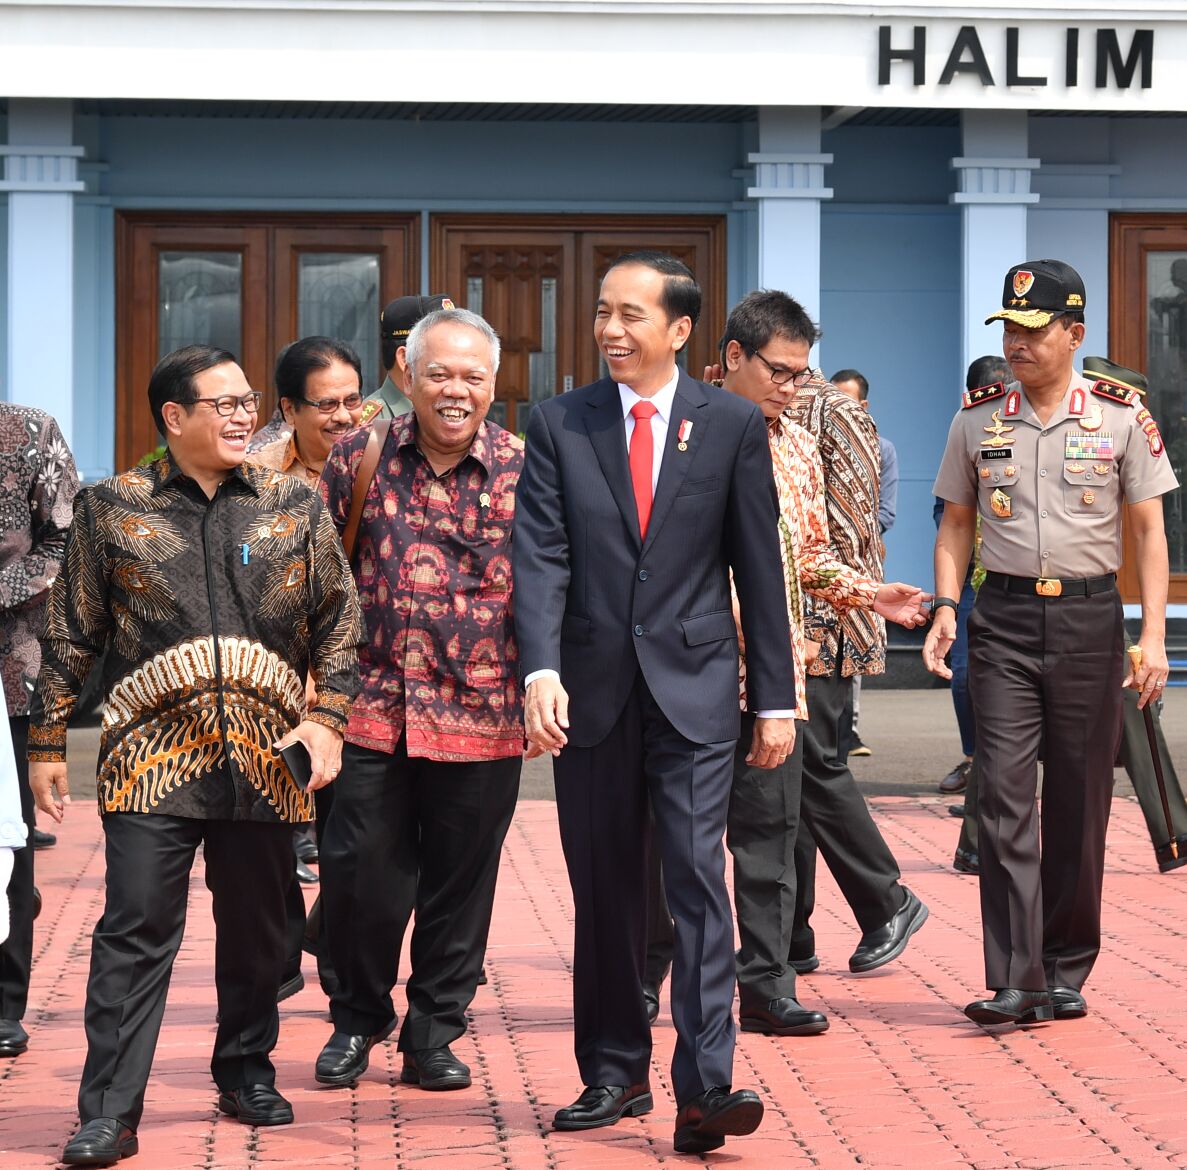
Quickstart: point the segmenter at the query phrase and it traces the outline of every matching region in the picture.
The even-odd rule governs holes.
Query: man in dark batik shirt
[[[489,930],[500,852],[516,803],[523,747],[522,712],[511,612],[510,544],[515,492],[523,458],[523,442],[485,419],[493,397],[500,345],[490,325],[471,312],[449,309],[427,314],[408,336],[406,385],[415,411],[391,422],[361,516],[355,570],[368,636],[359,658],[362,686],[347,727],[343,766],[321,851],[322,896],[329,951],[341,985],[330,1001],[335,1031],[318,1058],[315,1076],[323,1085],[353,1085],[367,1067],[370,1048],[395,1030],[392,996],[403,935],[415,908],[407,1012],[398,1046],[405,1055],[401,1080],[431,1090],[469,1086],[470,1071],[448,1048],[465,1030],[465,1011],[475,994]],[[365,427],[337,443],[323,471],[323,490],[335,525],[346,528],[354,486],[370,433]]]
[[[96,784],[106,843],[106,902],[93,938],[85,1017],[88,1051],[79,1094],[81,1129],[62,1154],[66,1165],[106,1164],[133,1153],[172,966],[181,942],[194,854],[201,844],[216,926],[215,978],[219,1018],[211,1065],[221,1111],[253,1126],[291,1123],[292,1107],[275,1089],[276,1001],[284,952],[285,892],[292,874],[291,828],[312,818],[312,796],[296,784],[277,749],[300,740],[310,754],[312,790],[332,781],[338,770],[347,712],[357,687],[357,649],[362,631],[356,591],[336,532],[316,491],[281,472],[243,463],[258,399],[229,352],[195,345],[166,356],[151,376],[148,401],[169,449],[157,463],[104,480],[80,493],[50,605],[30,728],[30,782],[39,807],[60,822],[67,799],[66,721],[100,652],[105,709]],[[317,705],[306,713],[306,673],[317,685]]]
[[[28,781],[26,754],[29,701],[40,664],[39,635],[44,619],[49,589],[59,569],[78,479],[72,455],[54,418],[35,408],[0,402],[0,665],[16,764],[22,815],[28,836],[27,847],[16,851],[9,891],[12,931],[0,947],[0,1057],[14,1057],[27,1050],[28,1038],[21,1021],[26,1010],[33,948],[34,890],[34,804]]]

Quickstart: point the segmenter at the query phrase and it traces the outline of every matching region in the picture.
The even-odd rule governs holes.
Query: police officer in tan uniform
[[[392,419],[412,412],[412,402],[402,390],[405,369],[404,354],[407,339],[414,325],[430,312],[454,308],[454,302],[446,295],[440,294],[428,297],[415,295],[401,297],[389,302],[381,313],[380,324],[382,359],[386,375],[383,384],[365,400],[361,422],[365,424],[380,419]]]
[[[1156,426],[1134,390],[1079,376],[1072,359],[1084,339],[1085,288],[1077,271],[1057,260],[1036,260],[1013,267],[1006,275],[1002,309],[986,321],[1004,320],[1004,354],[1017,381],[969,391],[953,423],[933,493],[947,501],[935,548],[936,598],[923,658],[931,671],[948,678],[944,658],[954,638],[956,601],[980,516],[985,577],[969,622],[969,682],[978,726],[980,882],[987,987],[996,994],[966,1006],[965,1015],[980,1024],[1021,1023],[1085,1015],[1082,988],[1098,955],[1104,848],[1120,719],[1123,655],[1122,608],[1115,575],[1121,559],[1121,507],[1128,503],[1142,605],[1142,664],[1133,679],[1144,705],[1160,694],[1168,674],[1165,640],[1168,557],[1161,496],[1178,486]],[[1044,742],[1043,818],[1035,803],[1039,741]]]

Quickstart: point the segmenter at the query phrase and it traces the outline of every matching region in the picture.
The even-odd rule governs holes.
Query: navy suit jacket
[[[641,540],[629,469],[621,399],[616,383],[608,378],[544,402],[532,412],[527,431],[525,465],[517,487],[513,550],[515,624],[523,674],[546,668],[557,670],[569,695],[569,743],[588,748],[604,739],[621,713],[639,669],[665,716],[684,737],[696,743],[722,742],[739,736],[738,643],[728,576],[733,569],[747,651],[748,698],[752,710],[795,708],[795,691],[786,596],[779,545],[778,508],[764,419],[754,404],[680,373],[646,540]],[[692,423],[685,451],[677,449],[683,422]]]

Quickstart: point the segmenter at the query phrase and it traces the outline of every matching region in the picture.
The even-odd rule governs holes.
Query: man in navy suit
[[[678,1105],[674,1143],[678,1152],[703,1153],[758,1127],[764,1107],[755,1092],[732,1090],[734,961],[732,921],[722,846],[739,723],[738,633],[731,601],[732,570],[747,652],[748,693],[757,717],[748,763],[771,768],[784,761],[794,744],[794,680],[774,486],[764,420],[754,404],[688,377],[675,363],[700,314],[701,292],[686,265],[662,253],[640,252],[620,257],[602,280],[594,333],[611,376],[539,405],[528,424],[525,466],[519,483],[513,545],[517,632],[527,692],[525,719],[530,754],[553,753],[558,816],[575,904],[574,992],[575,1048],[585,1092],[554,1118],[556,1129],[591,1129],[650,1111],[650,1030],[642,992],[649,799],[676,933],[671,1006],[678,1038],[671,1073]]]

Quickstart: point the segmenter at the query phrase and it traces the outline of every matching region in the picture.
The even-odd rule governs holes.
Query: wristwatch
[[[933,620],[937,610],[944,607],[951,607],[954,612],[958,612],[959,606],[957,601],[949,597],[937,596],[932,601],[930,607]]]

